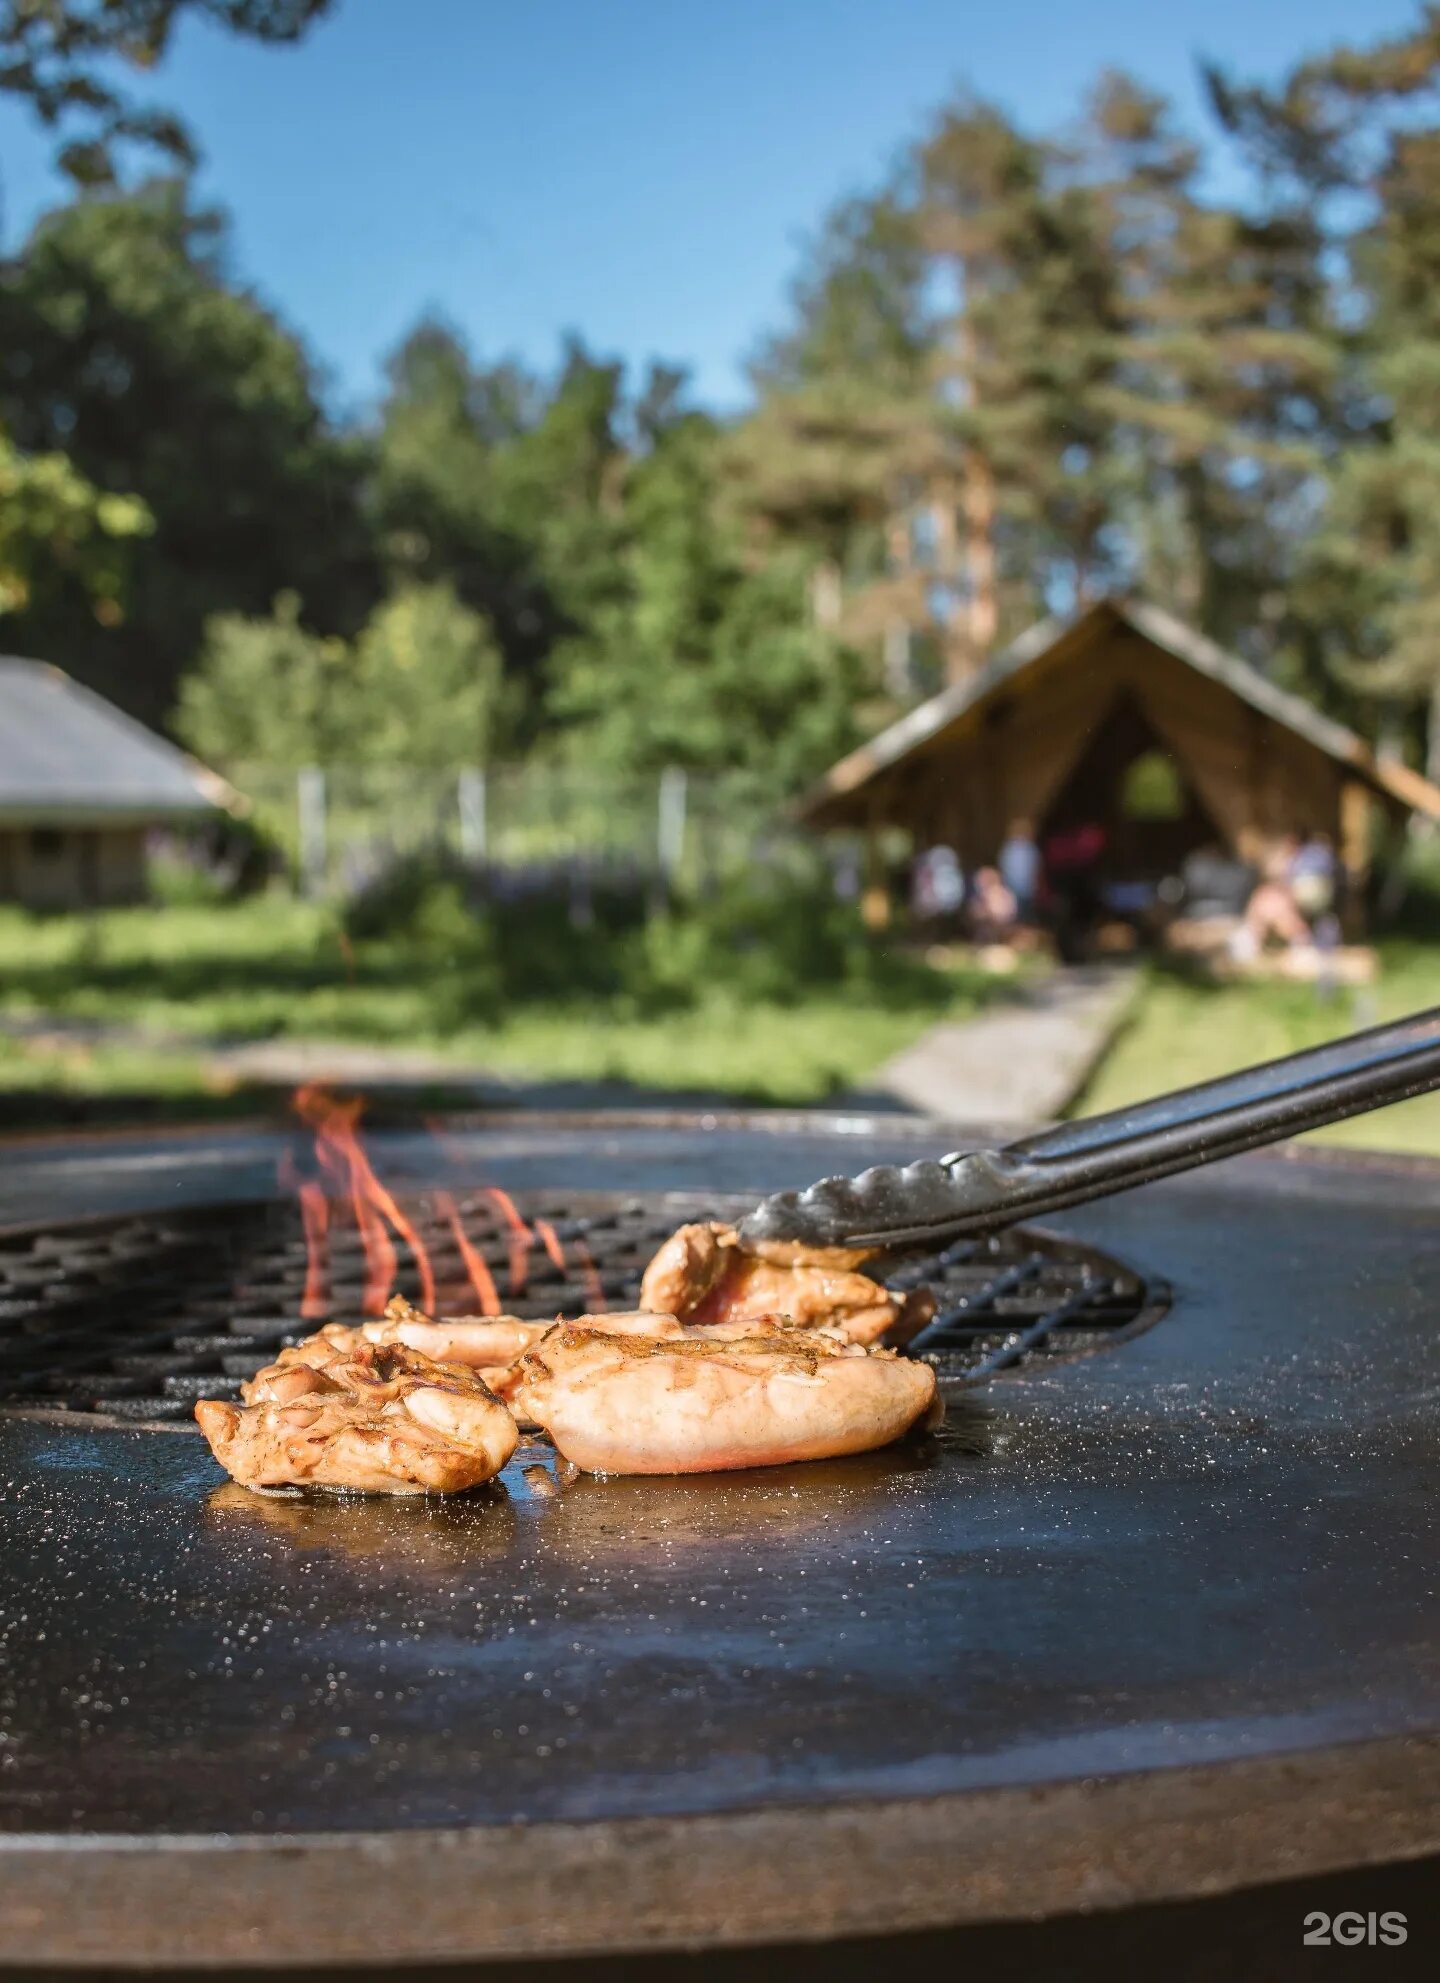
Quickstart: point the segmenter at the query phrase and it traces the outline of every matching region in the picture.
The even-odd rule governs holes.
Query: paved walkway
[[[1063,967],[1035,983],[1019,985],[1005,1002],[972,1019],[939,1023],[881,1068],[866,1089],[880,1089],[905,1106],[940,1118],[1030,1126],[1057,1118],[1078,1094],[1121,1025],[1139,980],[1128,965]]]

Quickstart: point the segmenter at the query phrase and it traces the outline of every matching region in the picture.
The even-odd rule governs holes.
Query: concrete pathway
[[[1018,985],[1005,1002],[969,1020],[938,1023],[879,1070],[866,1092],[879,1089],[905,1107],[942,1118],[1027,1127],[1057,1118],[1074,1100],[1120,1027],[1138,985],[1138,974],[1128,965],[1062,967],[1036,982]]]

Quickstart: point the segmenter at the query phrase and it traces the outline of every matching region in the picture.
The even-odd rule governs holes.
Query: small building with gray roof
[[[111,906],[144,900],[147,890],[147,838],[155,828],[202,825],[238,808],[238,797],[225,781],[58,668],[35,660],[0,657],[0,899],[43,910]]]

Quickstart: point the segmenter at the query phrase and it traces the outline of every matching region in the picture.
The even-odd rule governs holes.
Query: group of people
[[[912,871],[912,909],[918,921],[966,935],[979,944],[996,945],[1011,942],[1022,930],[1039,924],[1045,881],[1045,861],[1028,820],[1013,823],[993,863],[981,866],[967,879],[955,849],[941,844],[918,855]]]
[[[1339,942],[1338,901],[1340,874],[1334,842],[1318,829],[1289,834],[1244,858],[1215,846],[1198,849],[1169,882],[1134,884],[1103,879],[1108,840],[1104,827],[1091,821],[1055,830],[1040,844],[1030,821],[1013,820],[993,860],[967,876],[954,848],[936,844],[916,857],[911,873],[911,904],[916,920],[926,927],[988,945],[1008,944],[1041,927],[1050,929],[1063,956],[1080,956],[1094,927],[1108,915],[1143,920],[1151,913],[1233,921],[1232,947],[1238,955],[1258,955],[1267,945],[1332,947]]]
[[[1257,956],[1271,940],[1293,949],[1313,944],[1332,949],[1341,935],[1336,912],[1339,874],[1335,846],[1327,834],[1316,831],[1286,835],[1260,859],[1232,949],[1242,956]]]

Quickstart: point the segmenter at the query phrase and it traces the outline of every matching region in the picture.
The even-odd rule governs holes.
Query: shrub
[[[937,983],[925,966],[877,945],[866,932],[853,905],[836,900],[823,869],[758,871],[707,896],[682,899],[654,914],[640,883],[591,882],[581,890],[572,875],[556,874],[501,892],[436,855],[399,860],[358,895],[344,912],[345,933],[356,943],[400,946],[413,956],[416,967],[453,975],[467,1016],[502,1005],[593,998],[621,1000],[643,1014],[684,1009],[719,991],[742,1003],[784,1005],[817,990],[912,998]]]

